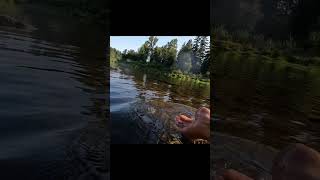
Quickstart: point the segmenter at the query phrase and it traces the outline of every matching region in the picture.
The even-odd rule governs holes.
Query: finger
[[[196,113],[196,118],[195,118],[198,122],[198,120],[208,122],[210,122],[210,109],[209,109],[205,107],[202,107],[198,109]]]
[[[186,127],[182,127],[176,126],[178,131],[183,132],[185,131]]]
[[[217,176],[216,179],[219,180],[223,180],[225,179],[221,176]]]
[[[203,115],[203,114],[211,116],[210,115],[210,109],[209,109],[205,107],[203,107],[199,108],[196,112],[196,116]]]
[[[199,107],[199,113],[208,114],[210,114],[210,109],[205,107],[201,107],[200,109]]]
[[[184,115],[178,115],[180,116],[176,116],[176,120],[179,121],[185,122],[188,123],[192,122],[192,119]]]
[[[253,179],[239,172],[232,169],[227,169],[229,170],[225,170],[222,174],[222,177],[226,180],[253,180]]]

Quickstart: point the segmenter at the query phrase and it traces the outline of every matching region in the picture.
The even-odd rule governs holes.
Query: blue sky
[[[122,51],[126,49],[132,49],[136,51],[137,51],[140,46],[146,41],[148,40],[149,36],[111,36],[110,39],[110,46],[119,50]],[[183,43],[188,41],[190,39],[194,39],[195,36],[157,36],[158,40],[159,39],[156,45],[157,46],[162,46],[173,39],[178,39],[178,50],[180,49]]]

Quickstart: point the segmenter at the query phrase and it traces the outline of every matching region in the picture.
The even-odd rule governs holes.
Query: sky
[[[148,40],[149,36],[111,36],[110,39],[110,45],[112,48],[116,48],[118,50],[122,51],[126,49],[130,50],[131,49],[137,51],[139,47],[141,47],[144,42]],[[178,43],[177,45],[178,50],[179,50],[184,42],[186,42],[191,39],[194,39],[195,36],[157,36],[158,40],[159,39],[156,45],[157,46],[162,46],[166,44],[173,39],[178,39]]]

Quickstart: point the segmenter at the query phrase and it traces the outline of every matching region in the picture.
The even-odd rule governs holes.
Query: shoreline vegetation
[[[195,83],[206,84],[210,84],[209,57],[210,59],[209,42],[208,37],[204,36],[198,36],[193,40],[190,39],[187,43],[184,43],[179,51],[177,49],[177,39],[173,39],[165,45],[161,47],[156,46],[158,39],[154,36],[150,36],[148,41],[147,41],[136,51],[127,49],[122,52],[114,48],[110,47],[110,64],[111,68],[123,65],[127,65],[132,68],[157,75],[159,75],[170,78],[174,78],[189,81],[194,81]]]
[[[319,9],[320,1],[316,0],[301,1],[295,0],[277,0],[273,1],[265,0],[255,0],[251,1],[245,0],[217,0],[212,3],[212,10],[216,14],[211,19],[211,35],[214,42],[214,53],[223,53],[228,51],[232,51],[239,56],[257,56],[257,59],[265,59],[273,61],[279,61],[297,65],[301,67],[320,67],[320,13]]]
[[[215,54],[229,52],[233,52],[236,56],[261,57],[261,59],[276,61],[284,61],[289,63],[296,64],[304,66],[320,66],[320,32],[310,32],[309,37],[303,41],[295,40],[290,34],[287,39],[281,40],[272,40],[271,38],[267,38],[262,35],[251,33],[245,30],[238,30],[234,32],[228,31],[222,26],[218,26],[213,28],[212,35],[213,47]]]
[[[57,8],[60,12],[61,13],[72,16],[80,18],[82,20],[95,22],[96,23],[103,27],[107,27],[107,17],[109,13],[108,5],[108,1],[92,0],[84,0],[80,1],[76,0],[4,0],[0,2],[0,9],[5,12],[8,11],[16,11],[16,6],[19,5],[41,5],[50,6],[54,8]]]
[[[210,83],[210,79],[202,77],[198,75],[192,74],[185,74],[179,71],[170,69],[171,68],[166,68],[160,65],[154,64],[146,64],[139,62],[131,62],[121,61],[116,64],[115,64],[110,68],[115,68],[119,66],[130,66],[130,68],[131,68],[155,75],[158,75],[163,77],[172,78],[189,81],[193,81],[196,83],[204,84],[208,84]]]

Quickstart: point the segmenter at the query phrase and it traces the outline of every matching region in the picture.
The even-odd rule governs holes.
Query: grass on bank
[[[92,21],[99,24],[103,27],[107,25],[107,18],[110,11],[108,5],[108,1],[92,0],[80,0],[82,1],[76,0],[8,0],[13,4],[33,4],[48,5],[60,9],[62,13],[80,18],[80,19],[88,21]]]
[[[298,64],[306,66],[313,65],[320,66],[320,32],[311,32],[309,38],[305,39],[303,42],[295,40],[290,34],[287,39],[283,40],[273,40],[262,35],[253,34],[247,31],[242,30],[238,30],[232,33],[228,31],[222,27],[213,28],[212,36],[213,42],[213,47],[212,51],[217,53],[221,52],[225,52],[232,51],[240,55],[247,56],[259,56],[271,60],[282,60],[286,61],[290,63]]]
[[[189,81],[193,81],[196,83],[203,84],[207,84],[211,83],[209,78],[199,74],[199,75],[189,73],[189,74],[183,72],[177,69],[173,68],[169,68],[159,64],[153,63],[147,63],[136,61],[126,62],[128,61],[120,60],[122,61],[115,62],[111,62],[111,67],[115,68],[116,66],[121,65],[128,65],[132,68],[156,75],[179,79]]]
[[[298,64],[306,66],[313,65],[320,66],[320,56],[308,56],[303,54],[303,52],[291,52],[282,50],[274,49],[261,49],[255,48],[251,46],[247,46],[247,45],[235,42],[219,40],[220,41],[215,41],[213,48],[213,50],[217,52],[215,53],[224,52],[229,52],[231,51],[240,56],[258,56],[263,58],[264,59],[277,61],[278,60],[282,61],[280,60],[286,61],[290,63]]]

